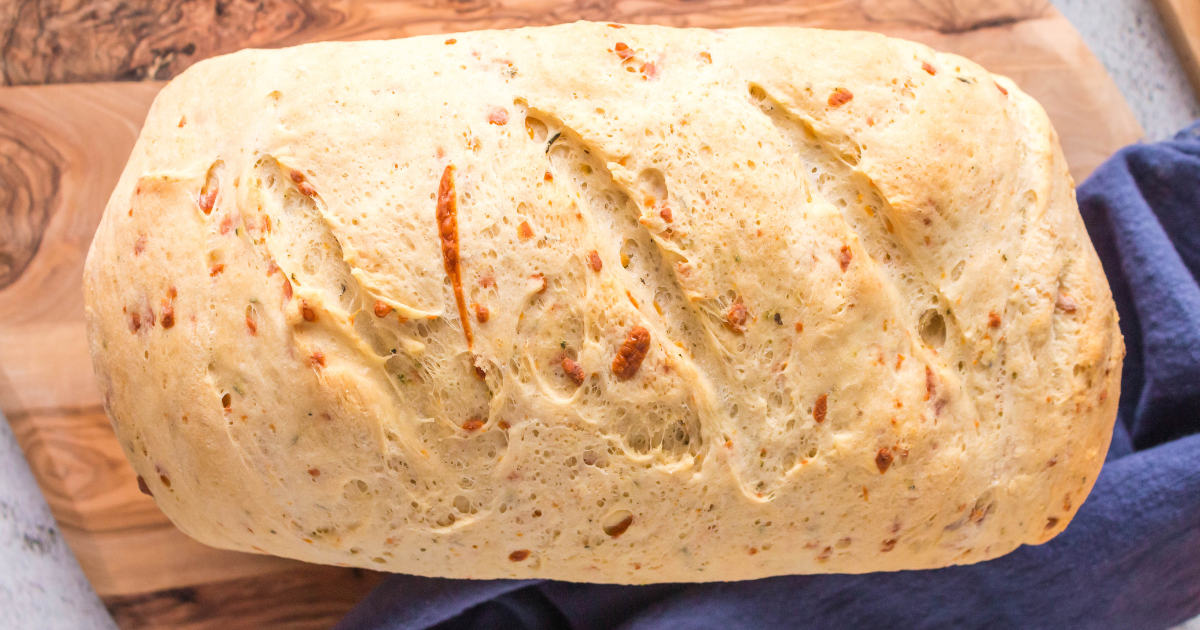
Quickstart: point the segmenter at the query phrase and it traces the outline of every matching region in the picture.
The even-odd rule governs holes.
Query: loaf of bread
[[[718,31],[580,23],[562,26],[241,52],[199,63],[162,89],[104,215],[87,261],[85,287],[91,353],[107,410],[142,487],[183,531],[208,545],[334,564],[451,578],[543,578],[620,583],[749,579],[782,574],[917,569],[976,562],[1048,540],[1066,527],[1098,476],[1115,418],[1124,348],[1109,287],[1079,215],[1067,166],[1044,111],[1012,82],[962,58],[875,34],[766,27]]]

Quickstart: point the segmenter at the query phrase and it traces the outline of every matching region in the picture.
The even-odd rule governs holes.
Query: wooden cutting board
[[[0,16],[4,83],[93,82],[0,88],[0,408],[7,415],[68,542],[93,584],[122,628],[327,628],[381,578],[380,574],[206,548],[182,535],[138,488],[101,407],[86,344],[80,278],[90,239],[160,82],[101,82],[135,77],[169,78],[200,58],[249,46],[278,46],[325,39],[361,39],[557,23],[579,19],[710,27],[783,24],[873,30],[918,41],[972,58],[992,71],[1008,75],[1044,105],[1058,131],[1073,175],[1079,182],[1117,148],[1140,139],[1141,130],[1111,80],[1066,20],[1043,0],[581,0],[565,3],[548,0],[272,0],[214,5],[215,0],[129,0],[134,10],[117,12],[99,28],[96,15],[108,15],[102,0],[81,0],[59,14],[32,19],[21,12]]]

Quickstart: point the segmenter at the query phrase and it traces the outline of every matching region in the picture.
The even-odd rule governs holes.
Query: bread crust
[[[561,26],[245,51],[198,63],[166,86],[157,99],[91,246],[84,279],[91,350],[104,401],[125,453],[159,506],[185,532],[208,545],[334,564],[451,578],[541,578],[616,583],[735,580],[778,575],[934,568],[989,559],[1062,532],[1089,492],[1105,457],[1116,412],[1124,347],[1107,281],[1081,221],[1065,161],[1044,111],[1014,84],[965,59],[876,34],[783,28],[712,30],[580,23]]]

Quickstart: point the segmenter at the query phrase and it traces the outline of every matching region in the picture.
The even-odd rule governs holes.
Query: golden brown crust
[[[392,41],[318,44],[281,51],[248,51],[199,63],[163,89],[96,234],[85,274],[89,337],[100,390],[128,458],[166,515],[205,544],[324,562],[458,578],[543,578],[626,583],[747,579],[781,574],[916,569],[974,562],[1047,540],[1065,528],[1096,480],[1115,418],[1123,347],[1108,286],[1080,219],[1062,154],[1042,109],[1012,83],[961,58],[872,34],[767,28],[712,31],[581,23],[547,28]]]

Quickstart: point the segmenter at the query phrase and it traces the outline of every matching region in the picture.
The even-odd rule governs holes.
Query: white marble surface
[[[112,630],[116,628],[65,544],[6,421],[0,416],[0,605],[0,628],[16,630]],[[1200,115],[1200,105],[1192,91],[1150,0],[1051,0],[1073,24],[1112,76],[1145,130],[1148,141],[1165,139]],[[1200,617],[1175,630],[1200,630]]]
[[[0,628],[7,630],[115,630],[116,626],[82,572],[72,553],[64,541],[6,420],[0,414]]]
[[[1167,139],[1200,115],[1200,106],[1162,24],[1160,17],[1151,0],[1050,0],[1075,27],[1094,54],[1105,66],[1145,130],[1147,142]]]

